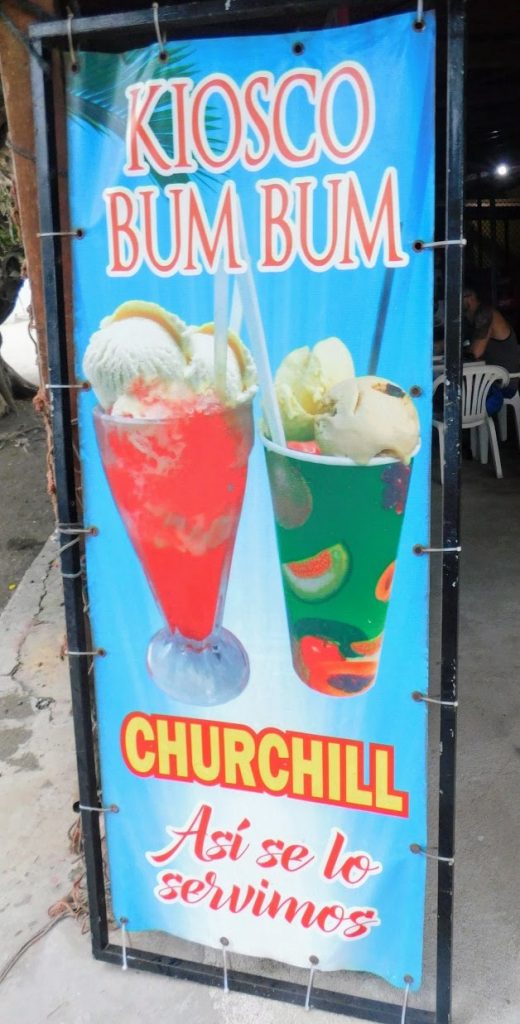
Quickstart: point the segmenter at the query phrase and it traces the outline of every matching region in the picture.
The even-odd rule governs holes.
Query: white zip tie
[[[119,807],[114,804],[109,806],[103,807],[95,807],[79,804],[77,809],[80,811],[85,811],[95,813],[119,813]]]
[[[429,696],[419,691],[414,691],[411,695],[413,700],[417,702],[424,702],[443,706],[447,706],[457,708],[459,703],[458,701],[452,701],[444,700],[438,697]]]
[[[128,922],[128,918],[124,917],[120,917],[121,929],[122,958],[122,970],[126,971],[128,967],[127,960],[127,940],[126,925]]]
[[[36,233],[36,237],[40,238],[51,237],[76,237],[82,239],[85,235],[85,230],[81,228],[70,230],[57,231],[39,232]]]
[[[412,549],[413,553],[417,555],[422,555],[428,553],[459,553],[463,550],[461,546],[451,547],[432,547],[415,544]]]
[[[406,1016],[407,1012],[408,1000],[410,990],[410,986],[414,979],[409,975],[405,975],[403,980],[405,981],[406,985],[404,995],[402,1011],[400,1024],[406,1024]]]
[[[166,41],[166,34],[162,35],[161,33],[159,21],[159,6],[158,2],[153,2],[152,7],[155,30],[157,39],[160,49],[159,58],[165,61],[167,55],[164,49]]]
[[[99,532],[97,527],[93,526],[85,527],[78,524],[64,524],[56,523],[56,530],[63,534],[77,535],[82,534],[90,534],[95,535]]]
[[[80,577],[84,574],[84,571],[82,567],[78,572],[74,573],[69,573],[61,572],[61,574],[62,578],[67,579],[76,579]]]
[[[56,524],[56,532],[66,535],[72,535],[72,540],[67,542],[59,547],[57,554],[60,555],[65,551],[69,549],[76,544],[80,542],[81,535],[86,535],[97,536],[99,532],[98,528],[95,526],[86,527],[76,526],[73,524]],[[66,578],[76,578],[79,574],[71,574],[61,573]]]
[[[319,963],[318,957],[312,955],[308,958],[311,965],[309,976],[304,1007],[306,1011],[310,1010],[310,1001],[314,978],[316,968]]]
[[[74,651],[66,650],[65,653],[68,656],[76,656],[80,657],[87,656],[98,656],[102,657],[106,656],[106,651],[102,648],[96,648],[98,649],[87,651]]]
[[[420,252],[426,249],[431,249],[442,248],[454,245],[464,247],[467,245],[467,238],[460,238],[458,239],[454,239],[434,241],[427,242],[418,239],[414,242],[412,247],[416,252]]]
[[[67,8],[67,33],[69,49],[69,53],[71,62],[71,69],[74,73],[78,71],[79,67],[75,51],[74,50],[72,34],[72,22],[74,15],[70,8]]]
[[[410,845],[410,851],[414,854],[421,854],[430,859],[449,864],[450,866],[454,865],[455,861],[454,857],[442,857],[437,854],[430,852],[419,844],[414,843]]]
[[[220,942],[222,947],[223,959],[223,990],[225,993],[229,993],[228,976],[227,949],[229,945],[229,940],[225,937],[221,937]]]
[[[72,390],[77,389],[87,391],[91,389],[91,384],[87,381],[82,381],[84,382],[65,384],[51,384],[49,383],[45,384],[45,390]]]

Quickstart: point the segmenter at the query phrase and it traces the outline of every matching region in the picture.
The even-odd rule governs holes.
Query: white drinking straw
[[[224,265],[224,260],[220,258],[214,277],[214,366],[215,388],[221,398],[225,399],[226,394],[227,372],[228,328],[227,316],[228,300],[228,278]]]
[[[237,281],[241,296],[243,309],[248,329],[251,346],[256,363],[263,400],[263,406],[271,438],[279,446],[286,447],[286,441],[280,412],[276,398],[261,314],[249,256],[241,207],[239,202],[237,206],[240,248],[242,258],[246,264],[246,271],[237,275]]]
[[[230,329],[236,334],[240,336],[241,332],[243,313],[242,301],[240,291],[237,285],[236,276],[233,285],[230,318]]]

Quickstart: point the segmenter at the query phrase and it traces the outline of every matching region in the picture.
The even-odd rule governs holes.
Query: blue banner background
[[[417,989],[421,977],[425,860],[410,853],[410,843],[426,844],[425,707],[410,700],[411,691],[428,689],[427,630],[428,564],[411,553],[414,544],[428,541],[431,407],[431,347],[433,260],[430,252],[412,253],[413,240],[433,237],[433,144],[434,20],[428,13],[424,33],[413,32],[409,14],[340,29],[270,36],[196,40],[182,45],[195,80],[214,71],[226,71],[239,85],[254,69],[270,69],[276,77],[297,63],[326,71],[343,59],[362,62],[372,80],[376,103],[375,130],[368,148],[350,168],[340,168],[325,158],[300,172],[318,177],[347,169],[358,174],[369,211],[373,209],[383,171],[390,165],[398,170],[403,249],[411,256],[407,267],[394,270],[378,372],[406,388],[419,385],[422,447],[415,459],[377,685],[364,695],[346,700],[327,698],[303,686],[292,669],[265,461],[258,439],[251,457],[247,490],[231,572],[224,622],[243,642],[251,659],[251,677],[245,692],[231,704],[205,709],[175,703],[153,685],[146,671],[146,648],[163,620],[113,502],[99,457],[92,421],[93,393],[80,395],[80,429],[86,522],[100,526],[100,534],[87,542],[88,587],[94,642],[109,652],[95,667],[103,804],[117,803],[121,813],[106,817],[112,898],[115,919],[128,918],[128,930],[161,930],[217,947],[222,934],[229,937],[232,950],[307,967],[309,954],[318,955],[321,968],[371,971],[399,987],[410,974]],[[119,737],[122,720],[131,710],[243,723],[258,731],[267,726],[392,745],[396,752],[396,787],[410,792],[410,816],[405,819],[258,794],[134,777],[122,762]],[[153,896],[156,872],[143,855],[166,845],[165,825],[183,826],[200,802],[212,803],[216,827],[235,828],[247,812],[258,842],[268,834],[306,844],[321,857],[332,829],[339,828],[349,836],[348,850],[366,850],[383,863],[383,871],[351,893],[339,883],[325,883],[311,870],[271,880],[282,891],[317,901],[376,906],[381,923],[363,940],[347,942],[281,922],[160,903]],[[74,117],[68,118],[71,222],[87,232],[73,248],[76,371],[81,380],[83,353],[99,322],[123,301],[138,298],[155,301],[195,324],[212,319],[213,280],[208,276],[157,278],[145,266],[133,277],[108,278],[106,221],[102,190],[121,183],[130,189],[151,179],[124,177],[125,141]],[[285,273],[254,273],[273,367],[293,348],[336,334],[350,347],[358,376],[366,372],[386,270],[380,256],[374,268],[314,273],[297,260]],[[292,178],[297,172],[274,159],[256,175],[237,164],[228,175],[237,183],[252,258],[259,252],[257,178]],[[83,53],[80,74],[69,78],[70,90],[88,92],[94,71],[104,62],[116,76],[122,57]],[[295,94],[289,112],[303,143],[308,131],[309,103]],[[219,189],[196,177],[211,220]],[[200,874],[200,866],[183,850],[174,867],[190,876]],[[239,878],[240,865],[218,865],[223,885]],[[148,76],[157,65],[158,47],[140,53],[149,60]],[[248,866],[246,879],[257,883],[263,873]],[[303,41],[304,55],[296,59],[291,46]],[[166,252],[165,215],[160,239]],[[325,241],[317,227],[316,247]]]

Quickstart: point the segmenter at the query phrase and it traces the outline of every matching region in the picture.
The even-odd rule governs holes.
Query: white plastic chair
[[[501,479],[503,475],[494,421],[486,412],[486,398],[493,383],[497,383],[500,387],[505,387],[509,382],[509,373],[500,366],[467,363],[463,366],[462,387],[462,430],[471,429],[471,445],[473,457],[480,457],[481,463],[487,463],[488,455],[488,439],[491,444],[491,448],[496,476]],[[438,430],[441,480],[444,481],[444,420],[436,417],[434,412],[433,425]],[[444,387],[445,374],[441,373],[434,382],[434,396],[439,387]]]
[[[498,422],[500,441],[507,441],[507,406],[511,407],[514,414],[518,447],[520,447],[520,395],[517,389],[514,395],[508,398],[504,398],[504,403],[498,415]],[[520,377],[520,372],[510,373],[510,382],[518,381]]]

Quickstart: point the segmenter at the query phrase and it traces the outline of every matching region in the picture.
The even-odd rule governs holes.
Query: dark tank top
[[[497,365],[503,367],[510,373],[516,372],[520,371],[520,347],[517,340],[515,332],[511,329],[509,336],[504,340],[500,340],[490,337],[487,344],[484,356],[485,363],[489,365]]]

